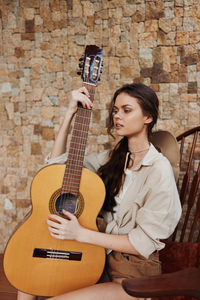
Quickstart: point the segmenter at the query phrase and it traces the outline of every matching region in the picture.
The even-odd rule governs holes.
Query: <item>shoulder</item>
[[[109,151],[108,150],[98,153],[93,153],[85,156],[84,161],[84,166],[92,171],[96,172],[99,168],[107,162],[109,158]]]
[[[172,167],[167,157],[165,156],[160,152],[152,145],[151,146],[151,147],[145,162],[149,165],[149,175],[151,178],[151,180],[154,180],[159,181],[163,179],[168,180],[166,181],[173,180],[174,182],[174,175]]]

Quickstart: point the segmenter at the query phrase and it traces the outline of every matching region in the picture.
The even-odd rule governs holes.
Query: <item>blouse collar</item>
[[[148,166],[152,165],[155,160],[155,159],[158,155],[159,152],[157,150],[153,145],[154,144],[150,143],[150,146],[148,151],[140,162],[133,170],[134,171],[135,171],[139,170],[141,166]],[[127,160],[126,160],[125,164],[125,168],[126,168]]]

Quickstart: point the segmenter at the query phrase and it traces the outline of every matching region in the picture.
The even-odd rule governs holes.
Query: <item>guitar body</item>
[[[55,164],[42,168],[36,175],[33,180],[31,187],[32,211],[30,216],[15,232],[10,239],[6,248],[4,258],[4,267],[5,273],[10,283],[19,290],[31,294],[43,296],[53,296],[91,285],[96,283],[100,277],[104,268],[105,258],[105,252],[104,248],[84,243],[55,239],[50,235],[46,221],[50,213],[54,213],[57,193],[61,188],[65,169],[65,165],[59,164]],[[98,214],[103,204],[105,193],[105,188],[103,183],[99,176],[92,172],[86,169],[82,169],[82,172],[79,191],[81,196],[77,210],[77,216],[80,224],[90,229],[97,231],[96,220]],[[48,250],[51,252],[47,255]]]

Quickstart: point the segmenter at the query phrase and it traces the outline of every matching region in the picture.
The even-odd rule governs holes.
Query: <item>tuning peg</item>
[[[82,56],[79,60],[79,61],[83,61],[84,60],[84,56]]]
[[[100,81],[100,78],[97,80]]]
[[[79,66],[82,70],[83,67],[83,63],[80,63]]]
[[[77,73],[77,75],[81,75],[82,74],[79,70]]]

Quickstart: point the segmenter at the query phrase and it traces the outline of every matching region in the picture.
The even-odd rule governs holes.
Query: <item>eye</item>
[[[131,112],[131,109],[124,109],[124,112],[127,113]]]
[[[115,115],[118,111],[119,110],[113,109],[112,112],[113,115]]]

